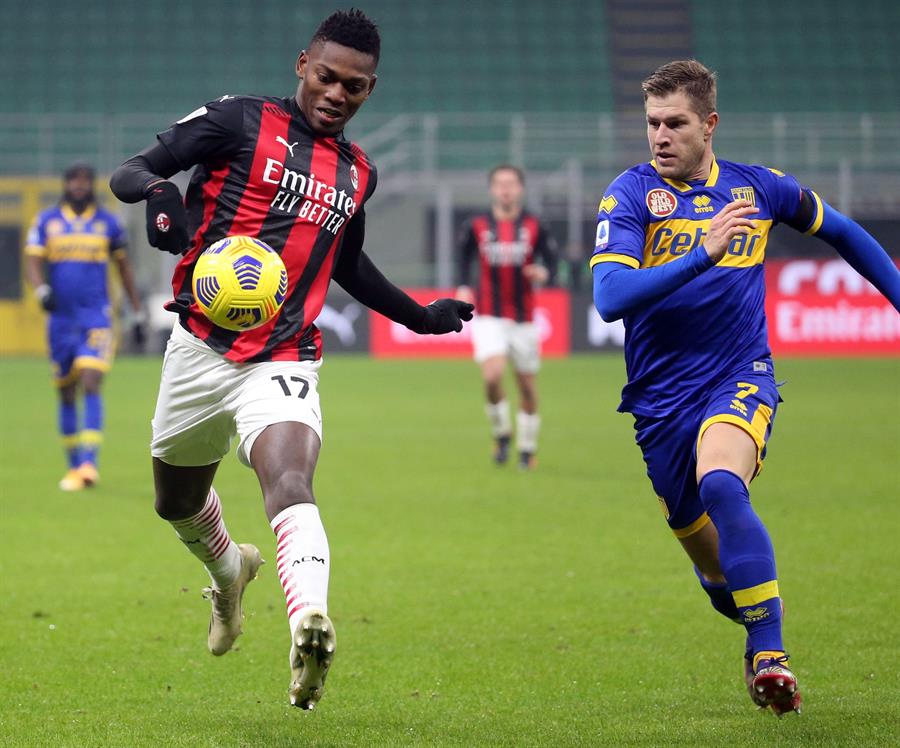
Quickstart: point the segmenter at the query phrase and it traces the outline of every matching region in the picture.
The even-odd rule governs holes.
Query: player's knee
[[[269,488],[265,495],[265,501],[268,509],[273,515],[293,505],[304,503],[316,503],[312,489],[311,476],[300,470],[288,470],[283,472]]]
[[[93,370],[87,370],[82,373],[81,380],[82,386],[86,394],[97,394],[99,393],[102,380],[102,375],[100,372]]]
[[[161,519],[171,522],[182,520],[195,515],[202,511],[206,501],[207,496],[189,496],[181,495],[176,497],[161,493],[157,493],[155,501],[155,511]]]

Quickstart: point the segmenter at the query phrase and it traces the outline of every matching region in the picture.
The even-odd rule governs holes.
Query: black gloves
[[[474,305],[448,298],[444,298],[435,301],[424,307],[424,315],[419,332],[425,334],[443,334],[451,332],[460,332],[463,327],[463,322],[471,320],[473,316]]]
[[[146,189],[146,212],[148,241],[151,245],[174,255],[181,255],[189,243],[187,224],[187,216],[181,194],[176,185],[168,181],[159,181]]]
[[[42,308],[48,312],[52,311],[56,305],[52,289],[48,284],[43,284],[35,289],[35,294]]]

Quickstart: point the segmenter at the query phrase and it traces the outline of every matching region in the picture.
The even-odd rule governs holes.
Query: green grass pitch
[[[805,696],[804,714],[780,720],[752,708],[740,678],[743,632],[713,612],[662,518],[633,441],[630,417],[614,413],[624,368],[619,357],[594,356],[547,362],[540,378],[544,420],[539,470],[527,475],[491,466],[477,371],[470,362],[384,362],[335,355],[321,370],[326,437],[315,487],[332,548],[330,607],[338,632],[338,652],[323,701],[312,714],[287,706],[289,640],[282,596],[273,567],[273,543],[253,474],[228,457],[216,481],[233,537],[257,544],[270,561],[245,597],[245,631],[235,652],[215,659],[204,649],[209,605],[199,597],[207,575],[154,512],[147,446],[160,360],[120,359],[106,383],[107,425],[99,488],[73,496],[56,490],[64,467],[55,428],[55,402],[44,361],[0,360],[2,460],[0,479],[0,746],[326,746],[435,745],[659,746],[896,745],[900,735],[900,537],[900,418],[899,360],[785,360],[776,373],[787,381],[764,474],[753,486],[754,503],[773,534],[787,611],[786,637]]]

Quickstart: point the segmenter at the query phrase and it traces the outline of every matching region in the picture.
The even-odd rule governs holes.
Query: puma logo
[[[285,146],[288,150],[292,158],[294,157],[293,148],[297,145],[299,141],[290,144],[280,135],[276,137],[276,142]]]

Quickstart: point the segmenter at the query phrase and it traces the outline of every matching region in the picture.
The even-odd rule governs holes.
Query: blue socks
[[[77,416],[77,407],[75,403],[67,403],[59,400],[58,424],[67,456],[68,465],[70,469],[78,467],[81,463],[80,441],[78,433]]]
[[[102,423],[103,415],[102,400],[100,394],[86,392],[84,396],[84,427],[81,433],[82,461],[96,465],[99,448],[102,441]]]
[[[755,654],[783,652],[781,625],[782,613],[778,588],[773,546],[765,527],[751,506],[748,490],[741,479],[730,471],[719,469],[707,473],[699,483],[699,494],[702,503],[718,531],[720,564],[733,600],[734,608],[745,626]],[[719,591],[711,592],[705,580],[700,580],[717,610],[729,617]]]

